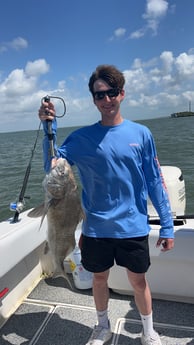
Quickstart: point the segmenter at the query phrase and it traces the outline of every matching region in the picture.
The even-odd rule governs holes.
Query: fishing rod
[[[25,195],[27,185],[31,170],[32,162],[34,155],[39,135],[41,126],[41,120],[38,128],[36,138],[34,144],[29,162],[29,163],[26,169],[22,186],[21,190],[19,194],[18,200],[19,201],[10,203],[10,210],[15,212],[14,216],[11,223],[16,223],[19,219],[19,215],[22,211],[25,205],[25,198],[30,198],[26,196]],[[56,99],[57,99],[61,101],[63,105],[63,111],[62,115],[55,115],[55,117],[60,118],[64,116],[66,112],[66,106],[64,101],[63,98],[55,96],[50,96],[46,95],[48,96],[43,97],[41,101],[41,104],[43,101],[49,103],[51,98]],[[49,141],[50,145],[51,155],[54,156],[53,134],[52,131],[52,121],[47,119],[48,123],[48,133]]]
[[[14,216],[12,220],[12,223],[16,223],[18,221],[19,215],[22,211],[24,207],[25,203],[25,200],[23,199],[27,198],[25,195],[25,193],[29,177],[31,169],[31,166],[37,143],[39,135],[41,124],[41,122],[40,122],[36,137],[34,144],[29,162],[29,163],[26,169],[22,186],[19,196],[18,200],[19,201],[10,203],[10,210],[15,212]]]

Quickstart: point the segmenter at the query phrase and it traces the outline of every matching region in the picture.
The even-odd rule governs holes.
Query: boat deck
[[[0,345],[7,345],[9,344],[16,345],[85,345],[91,333],[91,331],[96,321],[96,316],[91,289],[87,290],[79,290],[75,288],[71,290],[66,282],[63,278],[41,280],[39,283],[0,330]],[[194,304],[184,303],[162,300],[153,299],[153,304],[155,328],[160,334],[163,345],[194,345],[194,320],[193,316]],[[140,345],[141,324],[138,312],[135,305],[133,296],[120,295],[110,290],[109,312],[113,335],[112,339],[106,345]]]

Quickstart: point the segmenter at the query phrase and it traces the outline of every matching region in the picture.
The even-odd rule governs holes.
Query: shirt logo
[[[136,147],[140,145],[137,143],[129,143],[129,146],[134,147]]]

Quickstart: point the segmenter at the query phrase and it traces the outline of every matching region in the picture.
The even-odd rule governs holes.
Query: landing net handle
[[[53,140],[52,123],[52,121],[51,120],[47,120],[48,126],[48,136],[50,147],[51,158],[55,157],[54,147]],[[43,97],[41,102],[44,102],[42,101],[49,103],[51,99],[56,99],[60,100],[63,104],[64,109],[62,115],[55,115],[55,117],[60,118],[64,116],[66,112],[66,105],[63,99],[63,98],[55,96],[51,96],[47,95],[48,96]],[[48,110],[47,113],[48,114],[49,114]]]

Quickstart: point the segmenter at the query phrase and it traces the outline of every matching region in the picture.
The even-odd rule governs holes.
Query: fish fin
[[[44,251],[45,256],[50,250],[48,242],[48,240],[45,244]]]
[[[46,208],[44,203],[43,206],[44,204],[44,207],[43,209],[41,221],[39,229],[41,228],[42,224],[47,213],[49,208],[53,203],[53,202],[52,198],[46,205]]]
[[[32,218],[37,218],[42,216],[40,225],[39,229],[41,228],[43,221],[47,213],[49,208],[52,204],[52,198],[46,205],[46,206],[45,208],[45,203],[43,203],[30,211],[27,215],[28,216]]]
[[[29,217],[33,218],[37,218],[43,216],[45,207],[44,208],[44,203],[42,203],[42,204],[31,210],[27,215]]]
[[[39,227],[39,231],[41,227],[46,214],[45,212],[42,216],[40,226]]]

